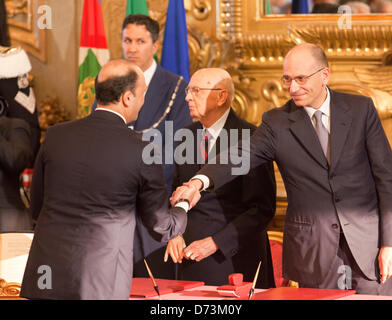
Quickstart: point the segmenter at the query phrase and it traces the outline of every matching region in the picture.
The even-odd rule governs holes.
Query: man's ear
[[[159,41],[158,40],[154,43],[153,44],[153,50],[154,56],[157,52],[159,47]]]
[[[330,76],[330,72],[329,68],[324,68],[326,69],[322,70],[322,74],[323,84],[326,85],[328,84]]]
[[[224,105],[226,102],[228,98],[228,91],[225,89],[221,89],[223,90],[219,90],[217,97],[217,102],[219,106]]]
[[[129,90],[126,90],[121,97],[123,105],[127,107],[133,106],[132,105],[135,98],[134,94]]]

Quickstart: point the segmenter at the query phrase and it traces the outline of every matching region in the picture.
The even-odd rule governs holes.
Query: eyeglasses
[[[193,94],[197,95],[201,90],[223,90],[225,89],[217,88],[207,88],[191,87],[186,87],[185,90],[186,95],[188,95],[189,91]]]
[[[307,76],[300,76],[293,78],[286,76],[282,76],[281,80],[286,86],[290,86],[293,80],[299,85],[304,85],[310,77],[326,68],[324,67]]]

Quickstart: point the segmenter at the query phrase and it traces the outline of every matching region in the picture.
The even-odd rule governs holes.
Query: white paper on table
[[[22,283],[24,272],[28,257],[29,252],[31,245],[33,239],[34,233],[2,233],[0,236],[0,278],[5,280],[7,283],[12,282]]]

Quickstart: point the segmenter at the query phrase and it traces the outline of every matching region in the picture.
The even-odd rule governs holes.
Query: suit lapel
[[[168,103],[162,100],[166,95],[167,90],[169,85],[168,81],[165,81],[165,76],[163,72],[161,67],[157,64],[157,68],[152,78],[145,96],[145,102],[143,106],[140,111],[138,118],[136,121],[135,128],[137,130],[143,130],[149,127],[157,121],[161,116],[165,110],[166,106],[161,106],[162,103]]]
[[[292,100],[290,101],[291,111],[289,115],[289,119],[292,123],[290,127],[291,131],[300,143],[309,154],[322,166],[328,170],[328,163],[326,158],[323,152],[319,141],[316,133],[310,119],[303,107],[297,107]]]
[[[338,102],[334,91],[330,90],[331,95],[330,110],[330,122],[331,126],[330,131],[330,145],[331,167],[331,173],[336,166],[342,152],[344,146],[346,142],[349,130],[350,130],[352,119],[351,109],[343,102]]]

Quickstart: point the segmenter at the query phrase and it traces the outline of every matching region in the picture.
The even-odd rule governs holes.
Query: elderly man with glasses
[[[330,75],[327,58],[321,48],[312,44],[301,44],[290,50],[286,56],[283,65],[283,81],[292,98],[283,106],[265,113],[261,125],[250,138],[250,152],[242,148],[250,157],[251,168],[272,160],[277,162],[286,187],[288,202],[284,231],[283,262],[283,273],[284,277],[298,282],[301,287],[332,289],[354,289],[359,293],[367,294],[392,295],[392,186],[392,151],[371,98],[332,91],[327,86]],[[194,189],[194,194],[198,195],[199,190],[217,190],[231,179],[229,173],[233,164],[205,165],[195,178],[175,191],[171,201],[175,203],[185,190]],[[191,205],[196,201],[190,197]]]
[[[183,236],[170,241],[167,248],[167,255],[170,254],[174,262],[183,262],[179,265],[178,276],[180,280],[194,280],[203,281],[208,285],[218,285],[227,284],[230,273],[242,273],[245,281],[252,282],[260,260],[262,264],[262,272],[258,278],[257,287],[268,288],[274,286],[271,254],[266,229],[275,212],[276,192],[273,165],[271,161],[250,171],[249,174],[236,176],[234,180],[206,196],[194,207],[190,210],[188,224]],[[197,143],[186,149],[187,156],[193,160],[181,165],[176,164],[173,186],[178,186],[187,181],[206,163],[218,153],[226,151],[240,139],[254,131],[255,127],[239,117],[231,107],[234,96],[234,86],[231,77],[225,70],[217,68],[206,68],[194,73],[186,90],[186,97],[191,115],[195,122],[187,127]]]

